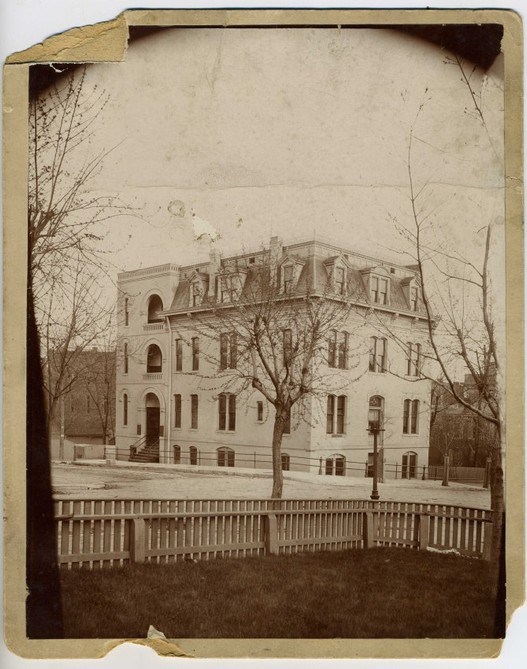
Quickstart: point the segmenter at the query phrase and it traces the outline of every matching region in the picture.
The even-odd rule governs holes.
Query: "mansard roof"
[[[389,280],[389,305],[370,305],[398,312],[409,312],[410,308],[404,288],[414,277],[408,275],[413,273],[413,268],[398,266],[396,271],[391,264],[381,263],[377,260],[342,251],[328,255],[328,246],[317,242],[311,242],[304,245],[297,244],[292,250],[284,245],[281,257],[276,261],[275,270],[279,286],[281,268],[289,261],[301,266],[296,277],[296,285],[286,294],[290,297],[301,296],[309,293],[332,298],[332,267],[336,261],[345,265],[346,271],[347,297],[358,303],[370,307],[368,278],[370,274],[383,276]],[[245,276],[239,300],[248,300],[259,292],[259,284],[264,272],[272,271],[268,257],[264,262],[243,265],[248,261],[246,257],[224,258],[219,268],[205,268],[202,262],[197,273],[196,267],[186,267],[186,273],[182,274],[169,309],[165,313],[200,311],[221,304],[218,293],[219,289],[219,278],[226,276]],[[203,298],[199,306],[191,307],[191,284],[198,277],[203,283]],[[239,262],[238,270],[225,267],[232,261]],[[263,251],[260,257],[267,257]]]

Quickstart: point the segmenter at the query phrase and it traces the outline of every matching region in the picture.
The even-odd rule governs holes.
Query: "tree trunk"
[[[273,430],[272,447],[273,484],[272,493],[272,498],[278,499],[282,497],[283,483],[283,475],[281,457],[281,449],[282,439],[285,422],[285,417],[282,413],[282,410],[277,408],[275,418]]]

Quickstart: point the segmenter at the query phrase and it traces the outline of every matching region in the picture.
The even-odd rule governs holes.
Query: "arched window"
[[[402,459],[402,478],[406,478],[408,479],[416,477],[417,467],[417,453],[410,451],[403,454]]]
[[[162,371],[162,356],[161,352],[159,348],[156,344],[152,344],[148,347],[147,358],[147,373],[154,373]]]
[[[123,370],[124,374],[127,374],[129,370],[129,359],[128,348],[128,344],[125,342],[123,346]]]
[[[193,446],[190,446],[189,449],[190,464],[193,465],[197,465],[198,461],[198,451],[197,447]]]
[[[344,455],[338,454],[334,454],[327,458],[326,457],[325,466],[325,471],[326,475],[345,476],[345,464],[346,460]]]
[[[129,298],[126,297],[124,301],[124,325],[127,326],[129,325]]]
[[[384,398],[378,395],[370,397],[369,403],[369,411],[368,418],[369,430],[373,426],[379,428],[377,429],[382,429],[384,421]]]
[[[223,467],[234,467],[235,463],[235,453],[233,449],[226,447],[222,447],[217,450],[217,462],[218,466]]]
[[[157,295],[152,295],[149,300],[148,305],[148,322],[151,323],[162,322],[163,320],[160,314],[163,310],[163,304],[161,298]]]
[[[128,424],[128,396],[125,392],[123,395],[123,426],[127,426]]]
[[[181,447],[178,445],[173,445],[174,464],[180,464],[181,460]]]

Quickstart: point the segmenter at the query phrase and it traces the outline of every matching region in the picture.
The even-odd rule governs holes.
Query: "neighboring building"
[[[495,444],[495,429],[493,425],[466,407],[456,401],[452,394],[435,383],[432,389],[429,465],[442,465],[445,456],[450,455],[450,462],[451,466],[468,467],[485,467],[491,450]],[[484,409],[484,404],[479,399],[478,390],[471,374],[466,374],[463,382],[455,382],[457,394],[476,408]],[[491,381],[495,382],[492,374]]]
[[[115,443],[115,351],[102,351],[93,348],[89,349],[73,351],[68,358],[66,377],[67,391],[56,401],[53,419],[53,442],[58,440],[61,430],[61,423],[63,423],[65,439],[78,444],[102,444]]]
[[[320,300],[352,300],[348,326],[335,333],[315,362],[327,376],[326,394],[306,398],[301,417],[295,404],[282,443],[282,468],[341,475],[356,469],[356,475],[364,475],[373,459],[373,438],[368,431],[368,412],[376,412],[385,428],[380,437],[386,476],[398,465],[399,475],[416,476],[418,466],[428,464],[430,382],[419,378],[427,329],[415,268],[382,262],[317,240],[286,245],[273,236],[269,249],[223,258],[213,251],[209,262],[186,265],[167,264],[119,274],[116,453],[119,459],[140,458],[172,463],[251,467],[270,467],[274,409],[257,390],[238,392],[232,367],[236,367],[236,332],[222,332],[218,323],[216,340],[203,336],[203,322],[216,323],[219,309],[226,309],[235,296],[248,296],[264,267],[269,265],[285,301],[303,295],[307,289]],[[284,356],[287,340],[284,329]]]

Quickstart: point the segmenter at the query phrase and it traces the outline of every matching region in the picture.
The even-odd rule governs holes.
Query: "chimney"
[[[215,292],[216,276],[220,270],[221,264],[221,258],[220,254],[218,250],[214,249],[210,251],[209,278],[208,298],[214,298]]]
[[[283,252],[283,248],[282,241],[278,236],[274,236],[270,238],[270,244],[269,248],[270,252],[270,265],[271,281],[273,284],[276,283],[277,277],[277,267],[278,263],[281,258]]]

